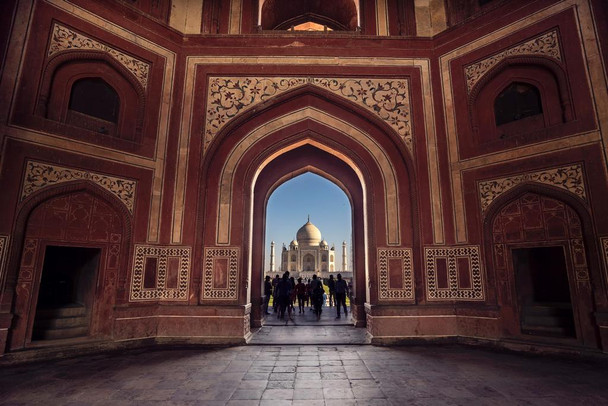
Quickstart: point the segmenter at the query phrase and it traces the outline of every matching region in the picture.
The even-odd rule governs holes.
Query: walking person
[[[272,281],[273,299],[273,307],[274,313],[278,313],[277,312],[279,306],[278,297],[278,291],[277,287],[279,282],[280,282],[280,277],[277,273],[275,277]]]
[[[337,311],[337,318],[341,318],[340,310],[342,304],[344,312],[345,317],[347,316],[346,297],[348,293],[348,287],[346,281],[343,280],[339,272],[337,275],[337,280],[335,283],[336,305]]]
[[[271,314],[268,310],[270,298],[272,294],[273,289],[270,276],[265,276],[264,289],[265,300],[264,307],[264,311],[266,315]]]
[[[314,311],[317,317],[317,321],[320,320],[321,315],[322,311],[322,307],[325,293],[323,287],[322,282],[318,281],[313,289],[312,301],[314,306]],[[314,275],[313,278],[314,281]]]
[[[288,273],[285,273],[282,278],[277,285],[277,293],[279,305],[279,310],[278,319],[285,319],[285,312],[289,307],[289,305],[292,287],[290,282],[288,278]]]
[[[329,292],[329,306],[331,307],[335,301],[335,281],[333,275],[330,275],[327,284]]]
[[[299,309],[299,313],[303,313],[305,309],[304,307],[306,292],[306,285],[302,282],[302,278],[298,278],[298,283],[295,290],[297,295]]]

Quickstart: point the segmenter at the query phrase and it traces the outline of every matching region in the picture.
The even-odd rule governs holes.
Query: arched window
[[[495,123],[498,126],[523,119],[529,117],[542,114],[542,105],[540,93],[536,87],[526,83],[514,82],[507,86],[497,97],[494,102]]]
[[[294,262],[296,261],[296,256],[294,255],[291,256],[291,261]]]
[[[77,112],[116,124],[118,121],[118,115],[120,104],[120,100],[116,91],[108,84],[103,80],[99,78],[86,78],[75,81],[72,87],[69,104],[69,109]]]
[[[322,257],[322,261],[326,262],[327,260],[327,255],[323,254]]]
[[[355,31],[359,24],[359,0],[310,1],[306,0],[260,0],[259,24],[263,30],[284,30],[307,31]]]

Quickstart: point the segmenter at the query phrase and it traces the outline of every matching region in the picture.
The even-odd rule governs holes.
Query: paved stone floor
[[[0,366],[0,404],[5,405],[197,405],[329,405],[608,405],[608,367],[605,362],[594,360],[567,359],[494,352],[484,349],[453,346],[399,347],[392,348],[367,346],[254,346],[210,350],[192,349],[134,350],[118,354],[110,354],[17,366]]]
[[[325,307],[319,321],[313,311],[306,309],[301,314],[297,308],[291,320],[287,320],[287,326],[285,320],[278,319],[276,313],[272,313],[265,318],[264,326],[260,329],[256,329],[250,344],[271,344],[282,345],[296,342],[302,344],[332,344],[336,345],[353,344],[368,344],[365,328],[355,328],[349,313],[347,318],[342,314],[341,319],[336,319],[336,307]]]

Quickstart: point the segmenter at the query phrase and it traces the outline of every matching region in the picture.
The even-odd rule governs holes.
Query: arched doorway
[[[328,292],[330,276],[335,283],[338,274],[349,284],[352,280],[350,250],[353,219],[350,198],[336,183],[311,171],[285,180],[276,188],[271,191],[266,208],[264,275],[269,276],[274,286],[280,280],[276,278],[288,270],[296,283],[300,277],[305,286],[316,274]],[[304,310],[313,309],[312,302],[305,306],[306,293],[301,307],[297,300],[296,323],[307,322],[314,320],[314,314]],[[336,316],[336,310],[334,306],[335,298],[327,292],[323,317],[326,321]],[[274,305],[270,310],[271,315],[266,317],[265,323],[280,323],[274,320],[277,309]],[[271,247],[270,241],[277,242]]]
[[[590,282],[590,266],[587,254],[584,219],[561,193],[539,187],[522,187],[512,192],[493,208],[486,223],[487,247],[496,277],[498,297],[506,335],[539,340],[576,340],[583,344],[595,346],[597,338],[590,319],[594,306]]]
[[[414,229],[415,196],[410,175],[413,166],[406,144],[382,122],[368,112],[315,88],[306,87],[281,97],[264,110],[246,113],[229,125],[209,143],[203,164],[201,192],[203,208],[199,218],[202,253],[205,265],[201,294],[201,304],[224,305],[233,317],[244,311],[245,335],[249,334],[248,326],[261,326],[262,276],[264,267],[265,207],[272,190],[287,179],[305,172],[316,173],[338,183],[351,200],[353,213],[353,316],[358,327],[366,324],[365,304],[378,304],[382,288],[376,272],[377,250],[386,247],[411,249],[417,239]],[[216,280],[228,280],[226,286],[217,285]],[[219,276],[220,272],[228,272],[227,277]]]
[[[15,297],[13,311],[15,321],[10,336],[10,349],[17,349],[53,340],[74,339],[85,339],[89,337],[107,337],[112,335],[111,309],[118,299],[119,285],[126,285],[126,274],[119,275],[121,269],[127,268],[125,262],[128,243],[130,239],[130,221],[125,209],[107,192],[85,182],[73,182],[65,185],[50,187],[29,198],[22,207],[17,223],[16,241],[22,241],[22,245],[16,245],[12,261],[16,274],[9,276],[8,282],[15,287],[12,293]]]

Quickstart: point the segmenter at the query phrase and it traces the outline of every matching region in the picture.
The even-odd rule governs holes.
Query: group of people
[[[313,310],[318,320],[321,316],[323,305],[326,301],[327,296],[321,279],[314,275],[304,283],[302,278],[298,278],[296,283],[295,277],[290,277],[288,270],[280,278],[278,274],[271,282],[271,276],[266,276],[264,284],[265,305],[264,308],[266,314],[271,314],[268,309],[270,298],[273,297],[273,304],[274,312],[278,314],[278,318],[284,320],[287,325],[290,319],[295,324],[292,313],[295,313],[295,304],[297,299],[299,313],[303,313],[308,306]],[[343,308],[344,315],[347,316],[346,298],[349,292],[349,288],[345,280],[342,279],[341,274],[338,273],[335,280],[331,274],[327,283],[329,292],[329,307],[335,303],[337,310],[337,318],[341,318],[341,308]]]

